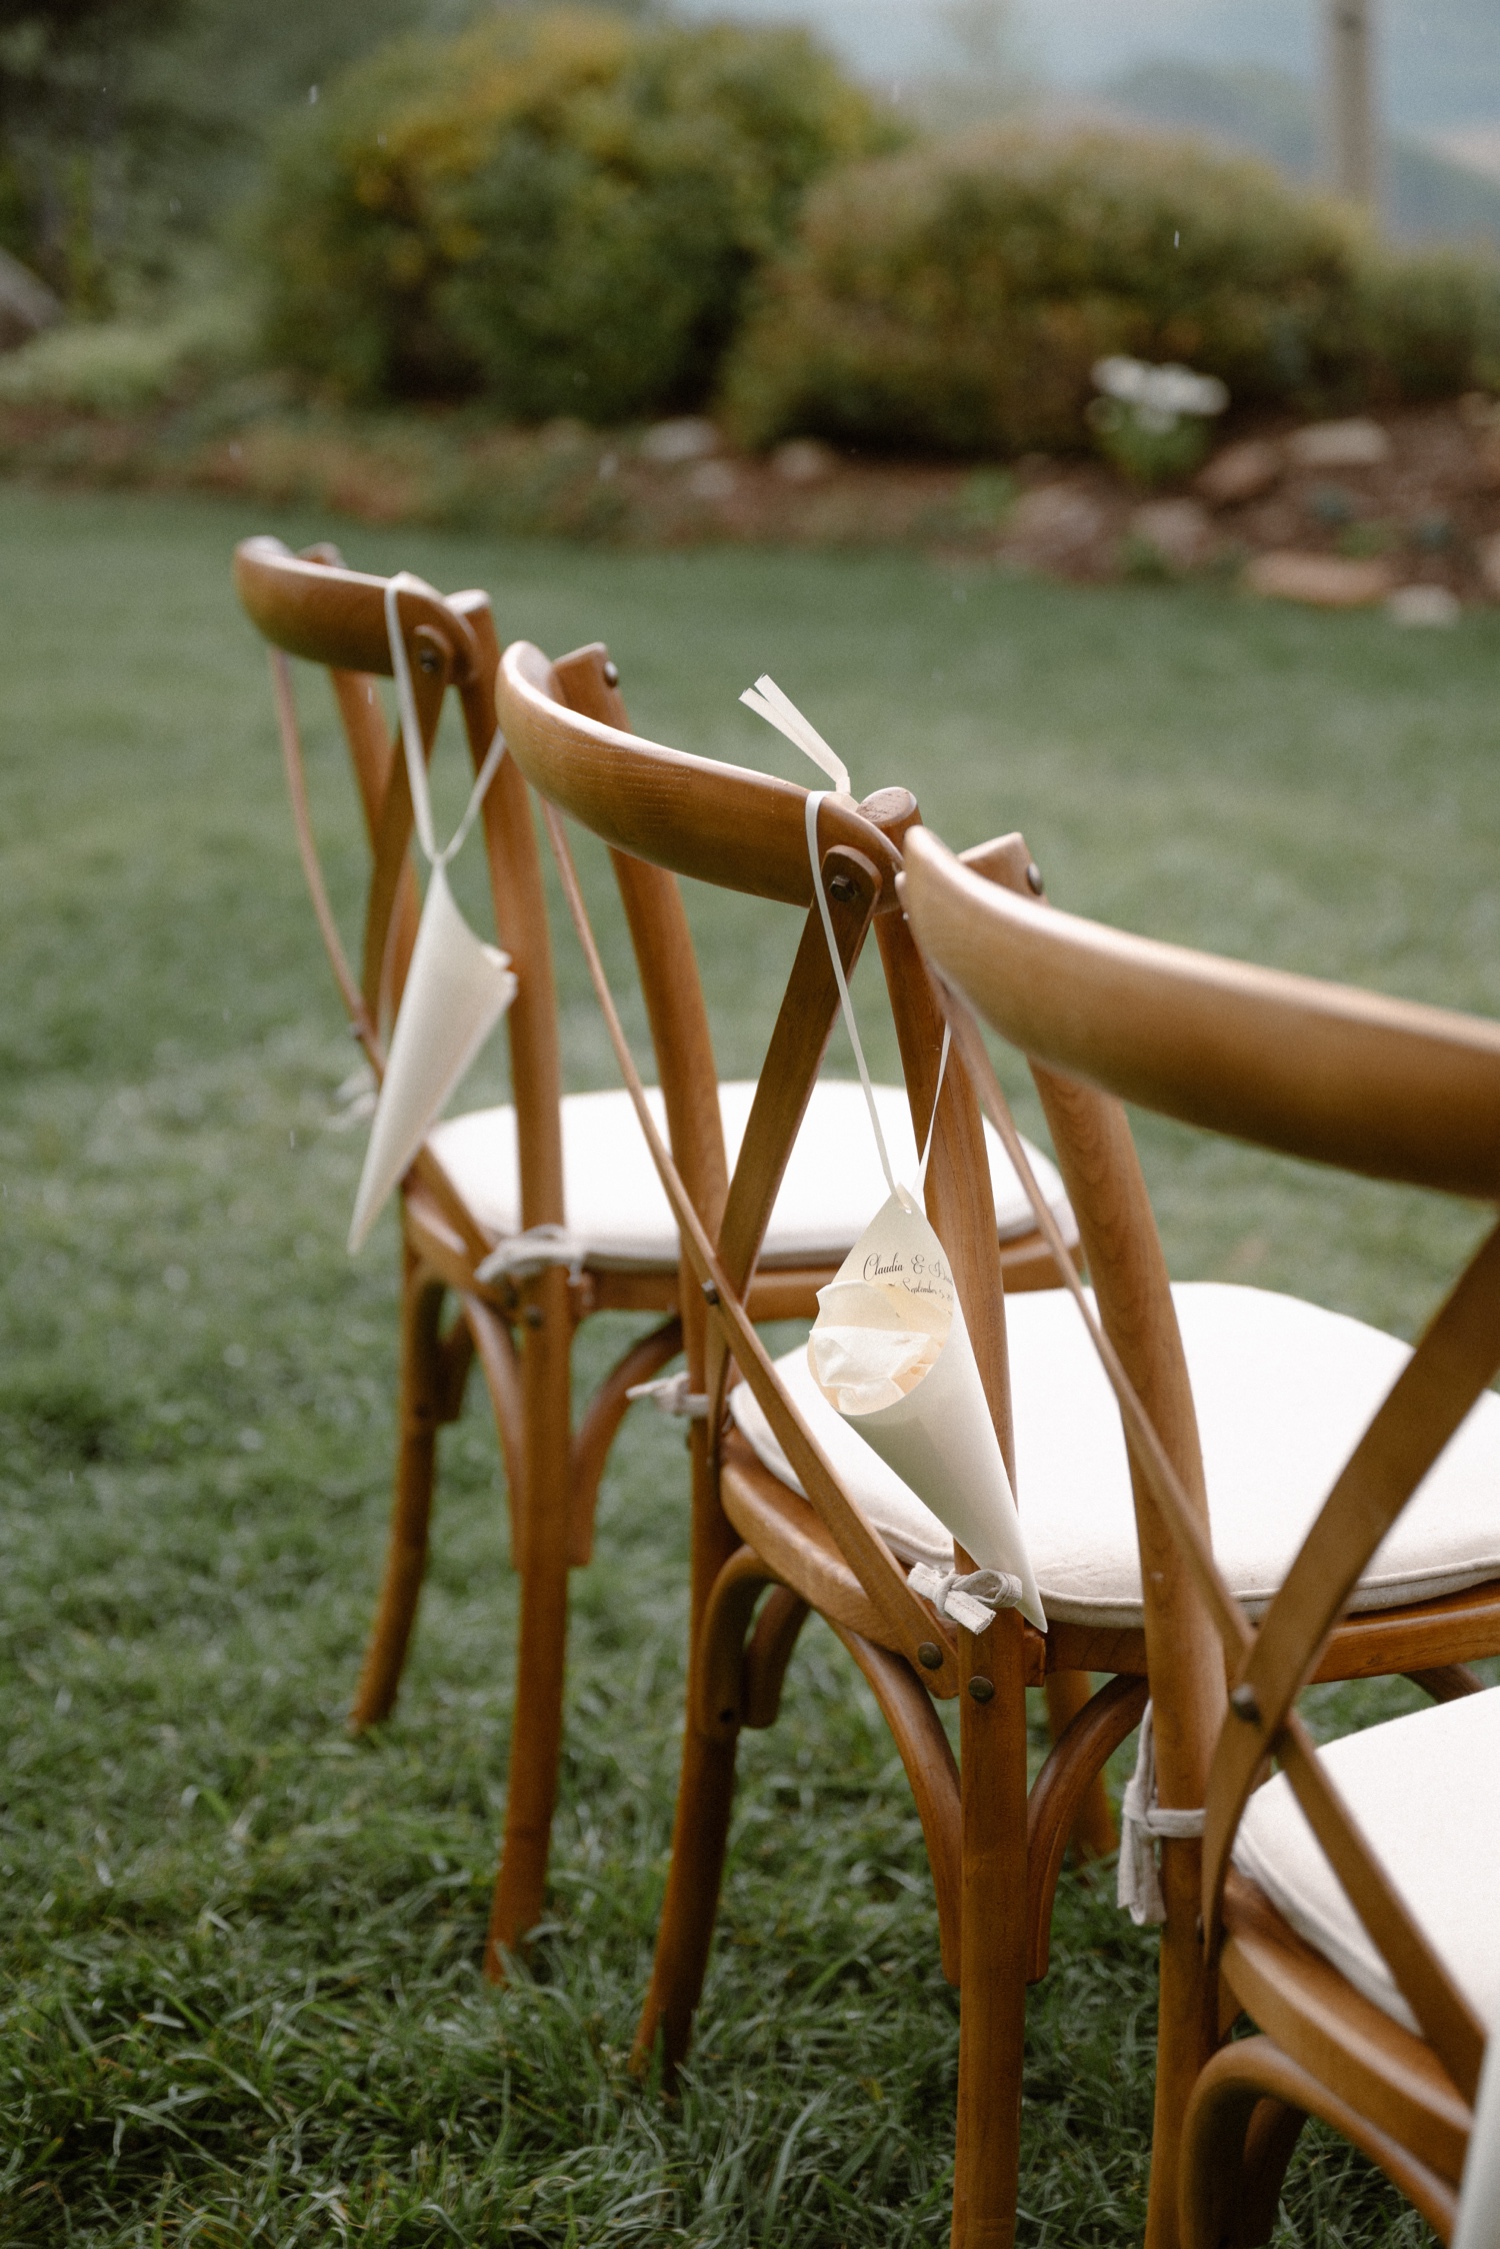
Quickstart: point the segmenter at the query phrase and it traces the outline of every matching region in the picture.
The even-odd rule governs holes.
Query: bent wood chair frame
[[[1475,1688],[1462,1660],[1500,1650],[1500,1585],[1365,1618],[1347,1606],[1378,1545],[1500,1367],[1500,1226],[1488,1231],[1353,1450],[1259,1626],[1253,1626],[1213,1562],[1192,1400],[1158,1241],[1120,1098],[1195,1126],[1379,1179],[1500,1203],[1500,1026],[1121,936],[992,886],[925,836],[909,847],[903,894],[982,1101],[1016,1157],[1015,1133],[966,998],[1031,1062],[1087,1249],[1099,1315],[1088,1318],[1127,1427],[1141,1543],[1161,1803],[1205,1809],[1203,1839],[1162,1844],[1166,1902],[1150,2241],[1207,2249],[1268,2239],[1285,2167],[1305,2115],[1321,2117],[1366,2150],[1446,2240],[1454,2218],[1484,2040],[1482,2025],[1359,1830],[1295,1706],[1309,1680],[1399,1665],[1439,1697]],[[1413,2036],[1304,1942],[1230,1859],[1239,1819],[1272,1760],[1280,1765],[1328,1861],[1421,2029]],[[1260,2027],[1255,2036],[1226,2039],[1242,2010]]]
[[[752,1320],[756,1262],[771,1210],[840,1005],[810,863],[802,788],[651,745],[625,731],[602,688],[590,704],[573,675],[598,649],[550,665],[537,649],[515,644],[502,662],[499,708],[513,752],[543,803],[564,886],[619,1062],[683,1233],[684,1326],[690,1381],[708,1409],[693,1431],[692,1623],[689,1703],[671,1868],[635,2065],[644,2071],[660,2044],[668,2077],[686,2053],[709,1950],[727,1839],[738,1732],[774,1722],[787,1664],[804,1618],[816,1609],[853,1654],[892,1730],[921,1816],[934,1878],[945,1971],[962,1993],[954,2240],[967,2248],[1011,2239],[1018,2163],[1021,2053],[1027,1968],[1042,1972],[1052,1893],[1070,1834],[1102,1799],[1101,1767],[1140,1716],[1145,1671],[1091,1701],[1077,1670],[1096,1650],[1088,1635],[1040,1635],[1009,1610],[977,1637],[915,1595],[889,1549],[848,1495],[783,1389]],[[699,1093],[680,1083],[679,1107],[697,1127],[665,1144],[653,1127],[588,920],[559,810],[605,840],[631,873],[647,935],[632,924],[647,1002],[656,972],[648,903],[680,874],[800,908],[806,918],[732,1179],[727,1174],[707,1054],[696,1057]],[[919,1146],[933,1125],[926,1206],[949,1257],[1001,1446],[1014,1476],[999,1250],[981,1118],[961,1065],[952,1061],[933,1123],[943,1024],[895,898],[902,842],[919,816],[914,798],[893,788],[853,806],[831,798],[819,808],[820,875],[846,975],[874,930]],[[750,1384],[808,1497],[804,1502],[765,1470],[725,1415],[726,1394],[736,1368]],[[1059,1740],[1027,1807],[1026,1685],[1062,1687]],[[960,1695],[961,1764],[956,1764],[934,1702]]]

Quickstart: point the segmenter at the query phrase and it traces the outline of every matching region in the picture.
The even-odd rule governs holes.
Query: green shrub
[[[738,316],[747,278],[790,237],[805,186],[832,162],[893,145],[892,129],[802,33],[633,26],[615,15],[504,10],[450,42],[400,41],[357,67],[285,136],[260,237],[270,288],[272,346],[283,359],[356,398],[485,395],[502,413],[525,420],[568,414],[605,422],[702,402]]]
[[[759,446],[797,432],[882,447],[979,454],[1082,445],[1093,362],[1112,352],[1183,363],[1223,378],[1236,406],[1285,404],[1310,413],[1460,389],[1484,376],[1500,335],[1500,282],[1494,269],[1452,258],[1388,259],[1350,213],[1289,188],[1259,164],[1215,157],[1194,145],[1094,134],[1064,140],[1014,131],[963,138],[840,170],[809,195],[796,247],[770,271],[726,369],[725,404],[742,438]]]
[[[141,316],[104,322],[70,322],[52,328],[0,359],[0,405],[55,408],[88,414],[127,414],[171,403],[248,364],[253,356],[253,325],[242,304],[222,295],[204,295],[171,315],[151,320]]]

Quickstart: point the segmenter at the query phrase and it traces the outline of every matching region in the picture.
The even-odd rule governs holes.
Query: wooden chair
[[[1132,1617],[1101,1620],[1059,1566],[1046,1639],[1005,1613],[978,1639],[919,1603],[917,1624],[892,1562],[921,1524],[895,1518],[880,1478],[858,1472],[844,1425],[796,1390],[801,1353],[769,1364],[743,1307],[759,1223],[837,1005],[814,912],[810,913],[738,1167],[729,1181],[708,1136],[693,1176],[653,1142],[683,1230],[688,1268],[709,1309],[689,1325],[689,1366],[708,1413],[695,1456],[694,1619],[689,1721],[668,1894],[636,2059],[644,2066],[660,2036],[669,2070],[685,2050],[710,1938],[731,1799],[736,1731],[773,1720],[790,1646],[810,1606],[825,1616],[863,1667],[900,1746],[929,1840],[946,1967],[962,1989],[955,2240],[1009,2241],[1014,2220],[1024,1979],[1045,1972],[1051,1901],[1069,1830],[1104,1760],[1137,1724],[1146,1700],[1147,1632],[1137,1564]],[[637,859],[797,905],[807,901],[801,791],[654,747],[561,707],[558,680],[535,649],[512,647],[503,663],[500,705],[513,750],[540,794]],[[848,959],[874,919],[916,1119],[927,1123],[938,1053],[938,1023],[890,895],[893,842],[912,850],[916,809],[904,792],[884,792],[854,812],[826,804],[820,829],[826,894]],[[1079,1499],[1078,1487],[1026,1479],[1024,1444],[1010,1441],[1002,1325],[975,1155],[979,1125],[960,1078],[939,1107],[928,1199],[952,1261],[1009,1462],[1022,1464],[1021,1498],[1036,1557],[1039,1527]],[[1461,1659],[1500,1645],[1500,1609],[1493,1584],[1474,1592],[1350,1619],[1330,1637],[1318,1671],[1334,1678],[1408,1667],[1437,1695],[1467,1691]],[[1114,1674],[1063,1734],[1026,1802],[1022,1686],[1092,1667]],[[639,1087],[555,820],[554,842],[626,1083]],[[1081,1180],[1127,1160],[1108,1110],[1080,1110]],[[1142,1253],[1134,1239],[1121,1243],[1119,1206],[1098,1227],[1091,1252],[1110,1283]],[[971,854],[978,866],[1029,889],[1039,879],[1018,837]],[[1084,1428],[1083,1463],[1100,1457],[1087,1400],[1045,1392],[1041,1416]],[[961,1707],[962,1770],[955,1769],[930,1701],[972,1681]],[[1169,1958],[1166,2004],[1198,2004],[1196,1949],[1191,1977]],[[768,1472],[747,1398],[798,1482]],[[1009,1299],[1005,1328],[1014,1332],[1053,1301],[1041,1294]],[[1167,1398],[1192,1416],[1184,1385],[1169,1362]],[[1112,1603],[1128,1602],[1129,1582],[1103,1586]],[[731,1356],[747,1379],[730,1391]],[[1037,1405],[1018,1394],[1018,1423]]]
[[[385,1719],[394,1705],[426,1565],[438,1427],[457,1418],[474,1355],[486,1378],[506,1465],[514,1562],[523,1582],[506,1826],[485,1966],[491,1975],[540,1917],[560,1746],[568,1570],[589,1560],[599,1479],[633,1387],[647,1383],[680,1350],[678,1227],[623,1092],[563,1096],[550,939],[529,795],[516,763],[505,759],[483,803],[483,831],[497,931],[518,975],[518,996],[505,1022],[514,1102],[439,1123],[403,1185],[401,1363],[395,1496],[385,1576],[350,1721],[357,1730]],[[383,579],[344,569],[332,547],[295,557],[275,539],[255,538],[236,551],[235,582],[246,610],[269,644],[283,754],[304,873],[351,1025],[378,1076],[405,977],[419,914],[407,772],[382,710],[376,681],[391,674]],[[846,1088],[827,1087],[815,1106],[799,1167],[773,1216],[752,1299],[757,1320],[808,1314],[862,1222],[859,1176],[845,1176]],[[357,972],[346,957],[329,901],[310,819],[288,655],[327,667],[350,753],[372,858]],[[446,694],[455,693],[476,769],[494,736],[497,639],[487,596],[402,590],[399,609],[429,759]],[[652,894],[663,1000],[654,1017],[668,1098],[652,1101],[677,1146],[691,1123],[674,1110],[675,1038],[697,1054],[707,1035],[681,900]],[[594,1310],[660,1315],[611,1370],[572,1429],[569,1356],[576,1327]],[[1055,1281],[1052,1259],[1002,1158],[1009,1183],[1007,1266],[1014,1287]],[[743,1133],[753,1088],[707,1079],[700,1091],[733,1146]],[[612,664],[594,651],[567,673],[574,691],[618,704]],[[477,1268],[522,1232],[536,1242],[538,1263],[490,1283]],[[621,868],[627,911],[638,913],[628,865]],[[1095,1808],[1095,1848],[1106,1844],[1103,1803]],[[882,1108],[906,1101],[900,1089],[880,1088]],[[458,1314],[443,1328],[444,1299],[451,1294]]]
[[[1392,1345],[1388,1380],[1332,1403],[1342,1444],[1278,1590],[1252,1622],[1221,1548],[1212,1448],[1120,1100],[1271,1150],[1492,1205],[1500,1201],[1500,1025],[1155,944],[1045,909],[1022,889],[996,886],[924,835],[908,838],[903,896],[922,948],[948,989],[950,1021],[993,1121],[1013,1132],[964,994],[1030,1060],[1084,1237],[1102,1328],[1095,1339],[1128,1432],[1144,1571],[1158,1799],[1179,1835],[1161,1843],[1165,1921],[1150,2242],[1207,2249],[1268,2239],[1284,2169],[1304,2116],[1318,2115],[1364,2149],[1448,2239],[1487,2030],[1500,2019],[1500,1908],[1490,1874],[1500,1837],[1500,1695],[1446,1665],[1499,1648],[1500,1400],[1487,1389],[1500,1365],[1500,1227],[1486,1235],[1412,1353]],[[1470,1587],[1433,1602],[1358,1613],[1373,1563],[1405,1536],[1408,1564],[1465,1478],[1475,1493]],[[1295,1703],[1309,1679],[1417,1666],[1414,1675],[1449,1700],[1317,1750]],[[1254,1362],[1241,1375],[1267,1424],[1281,1401]],[[1259,2030],[1227,2036],[1243,2013]]]

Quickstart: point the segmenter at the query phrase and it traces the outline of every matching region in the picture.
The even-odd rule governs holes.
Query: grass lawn
[[[634,2089],[624,2071],[665,1866],[679,1709],[684,1545],[680,1438],[648,1412],[629,1423],[603,1492],[597,1564],[577,1584],[565,1767],[549,1920],[527,1979],[494,1993],[476,1972],[503,1794],[514,1605],[494,1440],[479,1394],[446,1443],[433,1568],[399,1715],[377,1740],[350,1745],[341,1728],[384,1541],[394,1354],[394,1222],[352,1266],[341,1248],[362,1146],[338,1095],[352,1058],[291,849],[262,655],[230,596],[230,544],[257,527],[303,541],[328,529],[209,503],[0,490],[0,762],[0,1713],[6,1781],[0,1800],[0,2243],[927,2243],[945,2237],[956,2047],[917,1819],[875,1710],[830,1635],[807,1631],[777,1729],[748,1737],[724,1911],[693,2069],[676,2108]],[[902,779],[955,844],[1022,825],[1059,902],[1155,932],[1500,1015],[1500,620],[1427,635],[1171,590],[1073,591],[895,556],[641,555],[352,529],[350,560],[490,588],[506,636],[611,642],[637,724],[674,744],[808,776],[734,698],[768,668],[846,754],[859,789]],[[1139,2239],[1149,2132],[1154,1942],[1113,1910],[1109,1874],[1065,1881],[1052,1975],[1031,2000],[1022,2240],[1074,2249]],[[1175,1271],[1280,1284],[1411,1333],[1479,1224],[1436,1200],[1345,1184],[1151,1126],[1142,1143]],[[725,1070],[753,1071],[789,951],[791,918],[717,900],[697,920]],[[1292,2172],[1278,2243],[1416,2244],[1425,2231],[1359,2159],[1310,2131]],[[315,797],[348,905],[360,863],[325,696],[309,681]],[[611,1082],[575,953],[560,943],[572,1082]],[[1400,1686],[1322,1697],[1325,1723],[1360,1722],[1408,1697]],[[895,1069],[867,981],[871,1058]],[[585,1374],[620,1342],[589,1327]],[[465,1098],[501,1083],[486,1059]]]

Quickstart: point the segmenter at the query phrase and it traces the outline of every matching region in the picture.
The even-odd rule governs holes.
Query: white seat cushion
[[[678,1255],[675,1224],[628,1094],[621,1090],[570,1096],[563,1101],[565,1203],[569,1233],[588,1245],[588,1263],[607,1268],[673,1267]],[[841,1259],[888,1195],[859,1084],[821,1079],[816,1085],[775,1205],[761,1261],[765,1265],[827,1264]],[[520,1230],[515,1113],[507,1106],[460,1115],[433,1128],[431,1145],[481,1225],[500,1238]],[[1014,1238],[1031,1230],[1032,1214],[1002,1147],[986,1125],[1000,1239]],[[896,1176],[911,1180],[917,1158],[905,1089],[881,1085],[874,1090]],[[731,1081],[720,1087],[721,1114],[731,1171],[741,1146],[755,1091],[753,1083]],[[1077,1230],[1056,1169],[1036,1150],[1028,1149],[1036,1176],[1070,1243]],[[665,1110],[658,1090],[648,1092],[654,1118],[665,1136]]]
[[[1328,1771],[1372,1848],[1465,1995],[1488,2027],[1500,2023],[1500,1886],[1494,1881],[1500,1835],[1500,1689],[1492,1689],[1370,1728],[1329,1745],[1322,1753]],[[1417,2024],[1309,1828],[1283,1774],[1252,1796],[1234,1845],[1234,1863],[1265,1891],[1294,1929],[1388,2014],[1415,2031]]]
[[[1202,1436],[1216,1557],[1235,1591],[1255,1613],[1266,1607],[1359,1435],[1410,1356],[1407,1345],[1348,1317],[1272,1292],[1205,1282],[1173,1287]],[[1021,1520],[1046,1612],[1061,1621],[1117,1628],[1141,1624],[1141,1580],[1127,1459],[1117,1406],[1078,1312],[1066,1291],[1011,1296],[1006,1303]],[[1500,1397],[1486,1392],[1374,1557],[1353,1604],[1366,1610],[1430,1599],[1500,1575]],[[870,1517],[903,1559],[951,1562],[951,1540],[926,1508],[821,1399],[799,1347],[779,1362],[782,1375],[826,1452]],[[789,1468],[750,1392],[741,1386],[730,1401],[737,1421],[764,1464],[790,1483]]]

